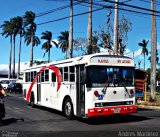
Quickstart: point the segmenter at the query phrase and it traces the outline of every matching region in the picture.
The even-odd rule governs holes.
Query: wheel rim
[[[67,102],[65,108],[65,112],[68,117],[71,113],[71,108],[72,110],[70,102]]]

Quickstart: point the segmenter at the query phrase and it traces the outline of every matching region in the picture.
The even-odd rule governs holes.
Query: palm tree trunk
[[[34,48],[33,41],[33,33],[34,33],[32,29],[31,36],[31,45],[30,58],[30,66],[33,66],[33,46]]]
[[[152,16],[152,20],[151,24],[152,22],[151,35],[151,75],[150,79],[151,87],[151,100],[154,101],[155,99],[156,83],[156,54],[157,44],[157,40],[156,25],[156,19],[155,12],[154,12],[156,9],[156,0],[151,0],[151,4]]]
[[[19,78],[20,70],[20,62],[21,50],[22,37],[20,33],[20,42],[19,51],[18,62],[18,66],[17,79]]]
[[[50,61],[50,50],[49,48],[48,55],[48,64]]]
[[[13,36],[14,47],[13,48],[13,78],[15,78],[15,36]]]
[[[88,38],[87,42],[88,44],[88,54],[92,54],[93,53],[92,46],[92,1],[94,0],[90,0],[89,14],[88,17]]]
[[[118,53],[118,49],[119,51],[118,46],[118,3],[117,5],[118,0],[115,0],[116,4],[115,5],[115,10],[114,23],[114,51],[117,55]]]
[[[12,35],[10,35],[10,51],[9,64],[9,70],[8,77],[10,80],[11,76],[11,70],[12,58]]]
[[[69,56],[67,57],[72,58],[72,54],[73,42],[73,0],[70,0],[70,28],[69,41],[69,53],[68,51]]]
[[[144,71],[145,69],[145,52],[144,54]]]

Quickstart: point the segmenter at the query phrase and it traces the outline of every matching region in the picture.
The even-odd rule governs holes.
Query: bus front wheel
[[[73,107],[72,103],[70,99],[66,99],[65,101],[64,108],[64,113],[67,119],[73,119],[73,115],[74,117],[73,112]]]

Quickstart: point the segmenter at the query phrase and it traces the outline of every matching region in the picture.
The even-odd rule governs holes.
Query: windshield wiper
[[[131,97],[129,93],[127,88],[126,87],[123,82],[121,82],[122,86],[126,89],[125,90],[129,96],[130,97]]]
[[[104,86],[102,90],[103,93],[106,94],[107,86],[108,88],[109,84],[108,80],[107,80],[105,85]]]

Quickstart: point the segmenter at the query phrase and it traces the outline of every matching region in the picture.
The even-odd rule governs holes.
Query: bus
[[[98,53],[96,54],[88,55],[60,61],[50,63],[29,68],[24,70],[23,85],[23,95],[25,100],[32,106],[43,106],[57,110],[62,111],[67,118],[71,120],[74,116],[78,117],[87,118],[119,114],[137,113],[137,107],[135,103],[135,95],[134,70],[135,65],[133,59],[126,56],[115,55],[111,55],[104,53]]]
[[[135,89],[136,93],[136,100],[143,100],[144,98],[144,96],[146,85],[145,86],[146,80],[146,71],[139,69],[135,69],[135,87],[136,91]]]

